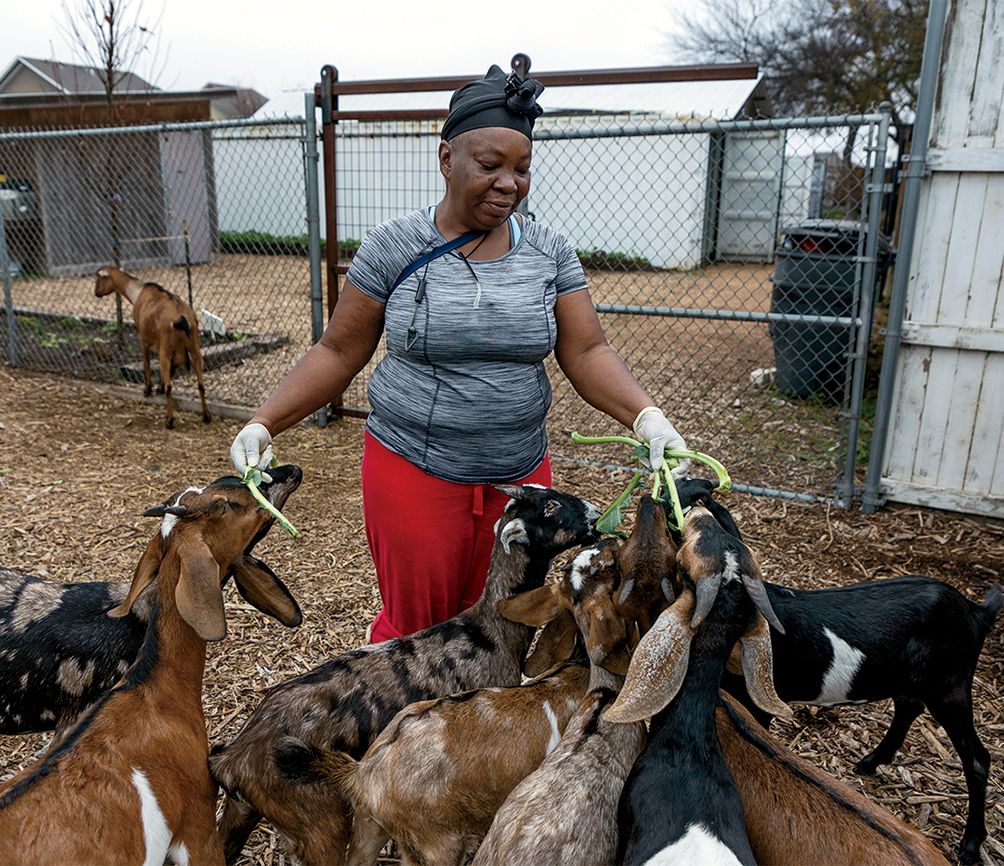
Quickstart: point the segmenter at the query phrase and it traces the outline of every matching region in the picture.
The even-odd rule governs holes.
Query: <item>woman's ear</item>
[[[449,182],[452,167],[452,147],[450,143],[446,141],[440,141],[438,150],[439,168],[442,175]]]

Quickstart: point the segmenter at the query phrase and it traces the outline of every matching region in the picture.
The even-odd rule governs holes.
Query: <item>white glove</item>
[[[273,458],[273,454],[271,445],[272,439],[268,429],[260,423],[248,423],[236,436],[231,446],[230,455],[233,464],[239,475],[243,477],[248,466],[256,467],[264,471],[262,477],[266,482],[271,482],[271,478],[265,471],[270,465]]]
[[[683,438],[668,420],[659,407],[651,406],[641,410],[633,423],[633,430],[636,436],[648,444],[650,457],[650,468],[659,468],[662,464],[665,449],[687,449],[686,443]],[[682,474],[689,465],[689,460],[682,460],[674,470],[674,475]]]

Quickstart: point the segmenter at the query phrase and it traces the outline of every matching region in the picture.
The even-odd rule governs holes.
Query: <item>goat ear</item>
[[[499,534],[499,539],[503,547],[506,554],[510,554],[510,545],[514,543],[524,544],[528,545],[530,541],[524,521],[519,517],[508,522],[501,530]]]
[[[551,622],[563,609],[559,599],[558,586],[553,583],[512,596],[500,599],[497,605],[498,611],[505,619],[530,626],[539,627]]]
[[[233,575],[237,589],[241,596],[260,611],[290,628],[299,626],[302,622],[302,612],[294,597],[283,583],[265,563],[255,557],[245,554],[236,558],[228,573]]]
[[[107,612],[108,616],[115,618],[123,617],[129,614],[135,602],[142,593],[156,578],[162,558],[162,540],[159,532],[152,537],[144,551],[136,567],[130,588],[124,600],[118,605]]]
[[[188,506],[176,505],[170,505],[163,503],[151,507],[145,510],[141,515],[147,517],[162,517],[166,515],[182,516],[188,513]]]
[[[205,542],[199,539],[180,542],[178,550],[180,565],[180,572],[175,592],[175,599],[179,613],[201,638],[207,641],[219,641],[226,635],[226,623],[219,567]]]
[[[538,637],[534,650],[527,658],[523,668],[527,677],[536,677],[558,664],[565,662],[573,656],[579,633],[573,615],[568,610],[562,610],[556,617],[546,624]]]
[[[773,715],[789,719],[792,715],[790,707],[780,699],[776,692],[773,679],[772,649],[768,624],[763,615],[758,613],[755,624],[741,637],[742,655],[742,666],[748,692],[753,701],[763,710]]]
[[[586,644],[587,652],[591,662],[619,675],[626,675],[630,658],[626,648],[626,629],[624,621],[611,607],[603,611],[596,611],[607,615],[601,616],[590,616]]]
[[[650,630],[643,636],[634,652],[623,687],[617,699],[603,716],[610,721],[619,723],[638,721],[656,714],[672,701],[682,684],[686,674],[693,631],[689,623],[695,602],[693,592],[685,591],[673,605],[662,612]]]

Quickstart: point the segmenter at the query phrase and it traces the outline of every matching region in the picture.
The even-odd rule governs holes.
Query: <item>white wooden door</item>
[[[882,481],[883,494],[891,500],[1004,517],[1004,301],[1001,290],[1004,261],[1004,32],[1004,5],[997,0],[961,0],[950,9],[941,68],[941,87],[932,130],[929,177],[925,180],[910,276],[904,337]]]

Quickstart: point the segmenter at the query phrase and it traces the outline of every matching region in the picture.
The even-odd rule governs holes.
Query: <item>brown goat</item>
[[[630,536],[619,549],[617,553],[621,582],[614,597],[617,610],[628,625],[630,643],[633,648],[667,606],[672,603],[679,592],[676,569],[677,547],[670,534],[665,510],[662,504],[650,495],[643,495],[638,505],[635,522]]]
[[[216,787],[208,773],[208,743],[202,708],[202,687],[207,641],[223,639],[226,625],[221,584],[231,565],[271,525],[272,517],[259,507],[239,478],[225,477],[203,489],[191,488],[145,513],[164,520],[141,557],[125,600],[108,615],[125,616],[147,586],[156,581],[156,599],[140,654],[118,685],[100,699],[50,752],[0,788],[0,863],[51,864],[164,863],[223,864],[223,851],[215,830]],[[281,619],[294,620],[298,611],[291,596],[274,575],[262,570],[255,579],[254,598]],[[261,489],[273,505],[280,508],[303,477],[298,467],[284,466],[271,470],[272,481]]]
[[[167,415],[166,428],[174,428],[174,406],[171,381],[174,373],[180,366],[187,363],[195,370],[201,403],[203,423],[209,423],[211,419],[206,403],[203,376],[203,361],[200,349],[198,320],[194,311],[185,301],[156,283],[144,282],[118,268],[108,267],[98,269],[94,294],[99,297],[116,292],[130,302],[138,334],[144,370],[144,397],[152,394],[152,377],[149,354],[154,350],[158,353],[160,384],[158,391],[166,394]]]
[[[343,752],[328,752],[326,763],[353,805],[353,827],[347,862],[351,866],[373,866],[387,838],[393,838],[409,862],[460,866],[474,853],[507,794],[553,750],[586,691],[589,680],[589,668],[572,662],[518,687],[482,689],[409,705],[393,719],[358,762]]]
[[[801,866],[808,863],[825,863],[846,866],[865,864],[872,866],[947,866],[947,861],[921,832],[851,788],[792,753],[761,727],[740,704],[724,692],[715,720],[721,747],[742,801],[748,838],[757,862],[780,866]]]

